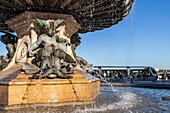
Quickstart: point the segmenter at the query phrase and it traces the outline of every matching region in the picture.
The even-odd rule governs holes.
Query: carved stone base
[[[77,70],[74,74],[71,74],[72,77],[73,75],[73,79],[43,79],[39,80],[35,79],[30,80],[28,77],[30,75],[26,75],[20,72],[18,66],[16,66],[11,73],[7,72],[0,73],[1,78],[0,79],[0,104],[3,105],[15,105],[36,104],[47,104],[54,103],[52,104],[59,103],[67,102],[84,101],[92,101],[100,92],[100,80],[90,75],[83,72]],[[3,74],[6,74],[4,78]]]

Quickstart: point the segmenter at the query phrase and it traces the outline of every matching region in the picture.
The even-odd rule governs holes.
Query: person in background
[[[162,82],[165,82],[165,75],[164,77],[165,74],[163,72],[162,76],[161,80],[162,78]]]
[[[165,80],[163,81],[168,80],[168,76],[167,71],[164,71],[164,78]]]

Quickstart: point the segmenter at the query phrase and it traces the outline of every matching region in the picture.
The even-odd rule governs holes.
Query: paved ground
[[[170,80],[164,82],[160,81],[154,81],[156,82],[150,81],[135,81],[132,83],[129,82],[125,83],[119,83],[121,82],[117,83],[119,82],[115,83],[108,83],[110,82],[106,83],[101,83],[101,86],[108,85],[116,86],[123,87],[138,87],[149,88],[153,88],[166,89],[170,89]]]

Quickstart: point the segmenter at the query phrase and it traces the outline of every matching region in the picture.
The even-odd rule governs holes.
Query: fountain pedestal
[[[75,32],[77,32],[80,26],[74,19],[71,15],[55,14],[49,13],[29,12],[25,12],[12,18],[5,22],[10,26],[10,28],[17,32],[18,36],[18,41],[16,51],[11,61],[7,67],[0,73],[0,105],[13,105],[38,104],[44,104],[72,102],[83,101],[83,102],[88,101],[92,101],[100,92],[100,80],[86,73],[78,67],[76,68],[73,74],[69,74],[74,77],[71,79],[40,79],[42,80],[34,79],[29,79],[29,75],[24,74],[21,70],[23,63],[32,61],[27,57],[28,51],[32,43],[34,43],[37,39],[39,31],[34,24],[33,19],[62,19],[64,20],[64,29],[61,28],[60,31],[63,31],[59,34],[62,37],[70,38]],[[71,48],[68,48],[70,57],[71,55],[74,59]]]
[[[23,73],[14,73],[6,78],[2,80],[0,80],[0,104],[5,105],[13,105],[34,104],[59,104],[73,102],[90,102],[94,100],[96,96],[98,96],[100,92],[100,84],[99,80],[92,76],[80,71],[75,71],[75,73],[70,75],[73,76],[73,79],[43,79],[39,80],[33,79],[31,80],[27,78],[30,76],[27,76]],[[5,72],[3,72],[4,74],[5,76]]]

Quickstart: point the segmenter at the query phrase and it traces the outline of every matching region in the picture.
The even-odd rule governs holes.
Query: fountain
[[[5,34],[1,36],[1,41],[6,44],[8,52],[7,56],[1,56],[0,63],[0,98],[0,104],[6,106],[11,106],[33,104],[47,105],[62,104],[66,105],[69,104],[83,102],[92,102],[100,93],[100,80],[86,73],[86,69],[91,66],[86,60],[81,57],[76,55],[74,51],[80,43],[80,39],[78,33],[94,32],[95,31],[110,27],[123,19],[129,12],[134,0],[68,0],[64,0],[60,1],[54,0],[1,0],[0,3],[0,32]],[[16,32],[17,36],[13,35],[12,32]]]

